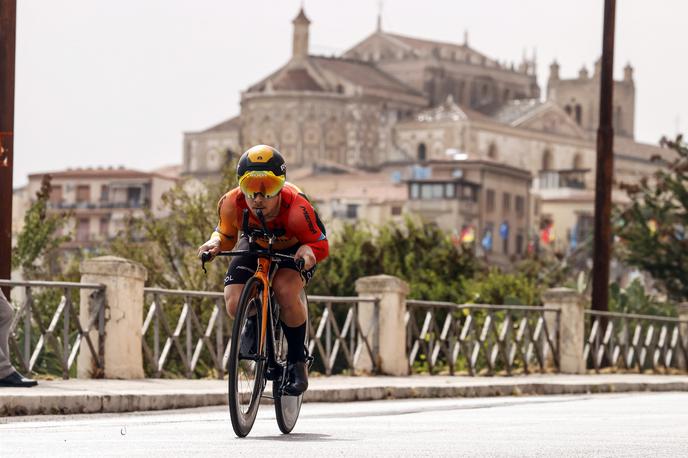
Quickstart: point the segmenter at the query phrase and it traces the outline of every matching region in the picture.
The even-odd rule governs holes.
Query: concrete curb
[[[394,399],[431,398],[459,398],[537,395],[592,394],[611,393],[688,391],[688,382],[669,382],[665,383],[603,383],[581,384],[557,383],[523,383],[465,386],[425,386],[403,387],[394,386],[382,387],[369,387],[331,390],[309,390],[305,396],[305,402],[347,402]]]
[[[372,377],[366,380],[351,378],[314,383],[305,396],[305,402],[349,402],[394,399],[480,397],[610,393],[688,391],[688,378],[681,377],[677,380],[661,380],[661,377],[640,381],[642,376],[629,381],[617,381],[602,377],[596,380],[584,381],[580,379],[536,381],[527,376],[521,379],[436,379]],[[83,382],[81,388],[70,389],[69,380],[45,388],[43,392],[33,392],[29,390],[10,389],[6,392],[0,391],[0,417],[53,414],[110,413],[161,410],[227,405],[226,382],[184,381],[103,381],[93,382],[93,386]]]

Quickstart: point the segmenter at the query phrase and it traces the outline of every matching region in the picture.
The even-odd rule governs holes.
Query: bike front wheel
[[[233,329],[228,365],[229,391],[228,389],[229,409],[232,426],[237,436],[244,437],[249,433],[256,419],[261,397],[266,384],[265,371],[265,356],[260,354],[260,327],[262,282],[253,276],[245,285],[242,291],[237,308]]]

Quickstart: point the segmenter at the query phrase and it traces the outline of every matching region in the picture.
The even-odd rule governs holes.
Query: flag
[[[570,248],[574,250],[577,246],[578,242],[577,238],[578,236],[578,224],[576,223],[573,227],[571,231],[570,244]]]
[[[553,229],[553,223],[549,223],[541,230],[540,237],[542,243],[546,245],[552,243],[555,239],[555,237]]]
[[[462,230],[460,236],[460,242],[463,243],[471,243],[475,241],[475,228],[472,226],[465,226]]]
[[[503,239],[507,239],[509,234],[509,225],[507,221],[504,221],[500,226],[499,230],[500,236]]]
[[[485,232],[485,233],[481,242],[481,243],[483,247],[486,251],[491,251],[492,249],[492,230],[488,228]]]

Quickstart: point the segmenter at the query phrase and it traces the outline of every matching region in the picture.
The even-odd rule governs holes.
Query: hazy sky
[[[291,52],[292,20],[297,13],[302,0],[18,0],[17,41],[14,186],[25,184],[27,174],[73,167],[116,165],[145,170],[182,161],[182,132],[203,129],[239,113],[240,91],[285,63]],[[551,60],[559,60],[562,78],[575,77],[583,64],[589,68],[601,53],[603,0],[422,0],[385,0],[383,7],[383,29],[401,34],[460,43],[467,28],[471,47],[501,61],[520,61],[525,47],[529,56],[537,49],[538,81],[544,95]],[[688,129],[688,93],[685,89],[688,44],[684,31],[688,7],[686,0],[617,0],[615,76],[621,79],[623,66],[630,61],[635,69],[636,95],[636,139],[653,144],[663,135]],[[374,31],[378,9],[377,0],[305,0],[305,10],[311,21],[311,54],[339,54]]]

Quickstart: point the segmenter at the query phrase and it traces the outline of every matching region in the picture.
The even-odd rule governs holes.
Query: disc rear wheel
[[[273,394],[276,414],[276,418],[280,431],[285,434],[290,433],[296,425],[303,399],[303,394],[296,396],[285,395],[281,393],[282,379],[273,381]],[[280,326],[278,326],[280,328],[276,336],[276,347],[275,355],[278,362],[286,367],[287,361],[287,342]],[[308,348],[309,335],[307,318],[306,323],[306,335],[304,343],[304,348]],[[302,300],[307,305],[307,299],[305,294],[302,290]],[[282,378],[287,377],[286,370]]]

